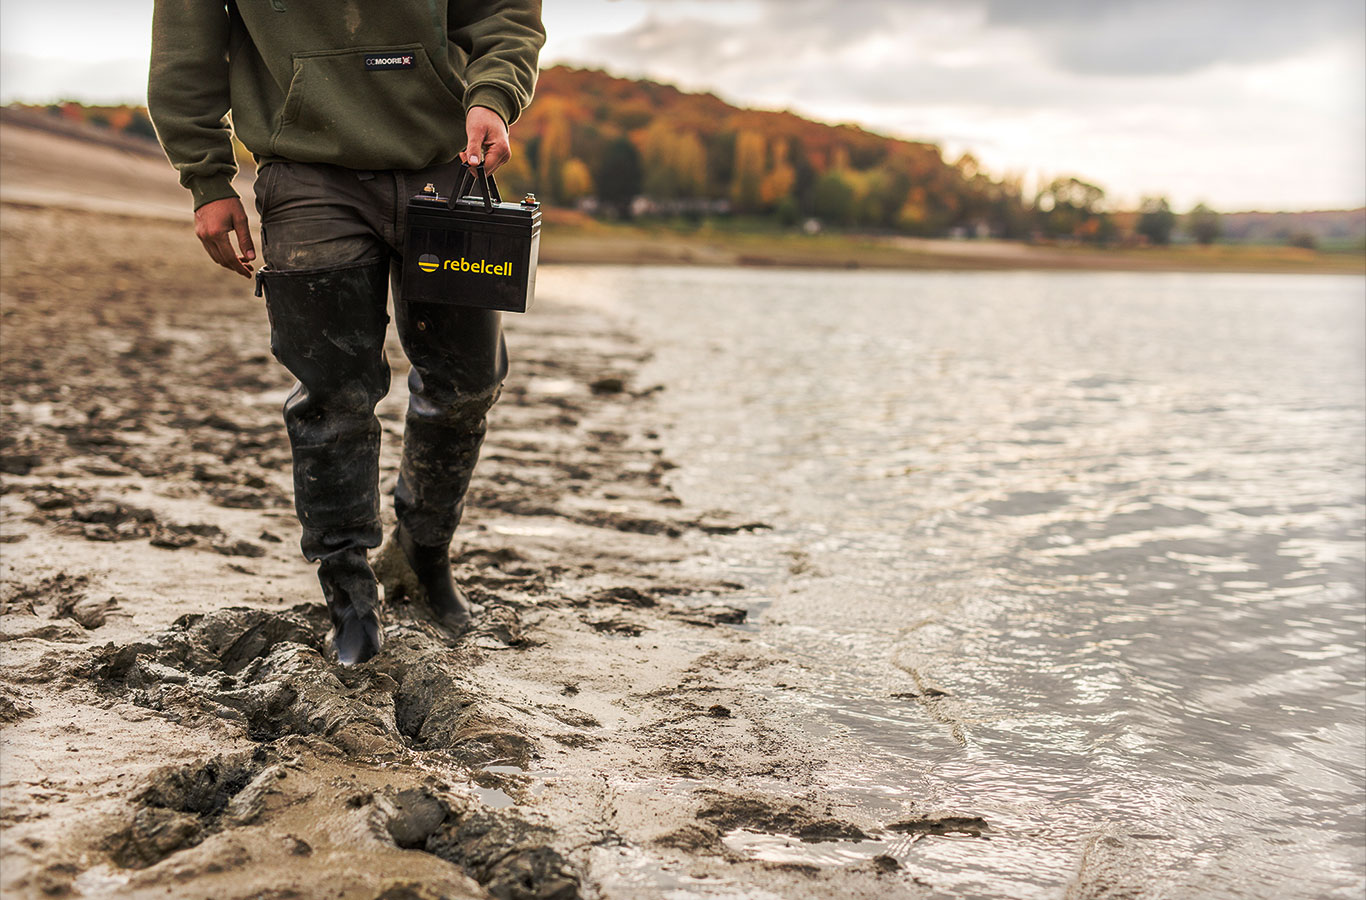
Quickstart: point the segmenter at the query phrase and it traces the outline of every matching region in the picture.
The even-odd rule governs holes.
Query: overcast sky
[[[939,142],[950,157],[969,150],[996,174],[1016,170],[1035,180],[1073,173],[1101,184],[1121,204],[1147,193],[1166,193],[1180,211],[1201,200],[1226,210],[1254,208],[1337,208],[1366,205],[1366,33],[1362,0],[765,0],[545,0],[548,40],[543,63],[570,62],[711,91],[736,104],[789,109],[821,120],[854,122],[883,133]],[[151,0],[0,0],[0,102],[74,97],[92,102],[144,101]]]

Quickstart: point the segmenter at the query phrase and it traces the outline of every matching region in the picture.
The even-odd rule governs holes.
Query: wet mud
[[[924,889],[882,861],[832,868],[775,863],[736,844],[736,834],[852,845],[900,833],[937,834],[977,825],[873,822],[821,793],[819,740],[794,706],[772,700],[803,682],[803,669],[752,640],[730,595],[741,586],[707,556],[710,537],[766,527],[739,511],[687,509],[670,490],[653,397],[668,387],[637,382],[649,350],[602,313],[543,299],[535,314],[508,322],[513,362],[451,554],[457,577],[479,608],[475,629],[452,637],[407,597],[384,598],[385,651],[364,666],[339,668],[326,648],[327,617],[313,573],[298,555],[286,439],[278,411],[291,383],[268,354],[266,317],[245,284],[213,269],[184,224],[11,204],[3,208],[4,263],[0,278],[4,381],[0,721],[4,725],[0,889],[8,897],[494,898],[524,900],[661,896],[684,887],[696,896],[915,897]],[[402,436],[406,363],[392,335],[393,389],[378,409],[384,432],[382,489],[393,490]]]

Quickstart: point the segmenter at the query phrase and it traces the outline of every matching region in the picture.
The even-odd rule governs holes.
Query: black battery
[[[521,202],[503,202],[493,177],[482,166],[465,168],[459,185],[445,197],[431,184],[409,200],[401,276],[401,293],[404,301],[451,304],[514,312],[526,312],[533,302],[540,236],[541,206],[530,193]]]

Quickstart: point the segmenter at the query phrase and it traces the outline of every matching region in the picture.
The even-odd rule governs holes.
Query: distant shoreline
[[[998,240],[921,239],[889,236],[768,234],[700,230],[691,234],[660,226],[608,224],[549,209],[540,247],[541,262],[559,264],[691,265],[854,269],[859,268],[934,270],[1034,270],[1285,273],[1366,275],[1366,254],[1320,252],[1293,247],[1233,245],[1116,248],[1045,246]]]
[[[1366,253],[1318,251],[1288,246],[1222,244],[1116,248],[1040,245],[992,239],[935,239],[826,232],[815,237],[791,231],[755,231],[728,220],[688,231],[658,223],[608,223],[569,209],[546,207],[540,253],[542,262],[561,264],[690,265],[856,269],[1248,272],[1366,275]],[[10,207],[54,207],[73,213],[186,222],[188,235],[191,212],[188,194],[176,183],[175,173],[159,152],[148,152],[145,143],[126,137],[140,152],[118,144],[113,133],[16,110],[0,109],[0,130],[5,148],[5,171],[0,183],[0,204]],[[235,184],[253,221],[252,171],[240,171]]]

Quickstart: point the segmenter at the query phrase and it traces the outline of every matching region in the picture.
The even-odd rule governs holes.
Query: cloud
[[[1034,35],[1055,62],[1068,71],[1086,74],[1101,73],[1127,75],[1187,73],[1220,63],[1259,63],[1288,58],[1347,34],[1360,35],[1366,24],[1366,6],[1358,0],[1204,0],[1109,0],[1105,2],[1078,2],[1074,0],[983,0],[986,25],[1014,28]]]
[[[1345,35],[1360,35],[1366,26],[1366,5],[1357,0],[1154,0],[903,0],[754,0],[725,6],[750,8],[754,13],[742,32],[717,27],[715,10],[723,3],[688,0],[646,0],[658,14],[628,32],[613,36],[613,49],[652,46],[665,51],[696,53],[713,60],[719,55],[800,53],[817,46],[834,54],[873,35],[899,36],[911,42],[925,26],[952,20],[960,29],[959,36],[991,41],[1007,33],[1032,46],[1043,59],[1067,72],[1129,76],[1184,74],[1222,63],[1259,63],[1291,57]]]

